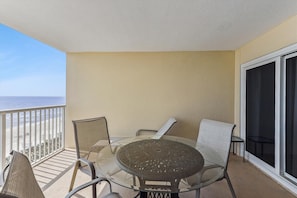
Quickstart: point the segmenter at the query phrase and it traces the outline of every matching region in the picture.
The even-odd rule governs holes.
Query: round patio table
[[[191,176],[202,169],[204,164],[204,160],[200,152],[192,147],[182,143],[170,140],[160,139],[145,139],[147,140],[136,141],[123,146],[118,151],[116,155],[116,159],[121,169],[137,177],[140,184],[140,190],[144,191],[149,186],[145,183],[148,181],[161,181],[170,183],[169,189],[173,192],[177,192],[179,183],[181,179]],[[165,186],[157,185],[157,187],[163,187]]]
[[[107,146],[98,153],[95,165],[97,170],[98,176],[104,176],[111,181],[124,187],[136,190],[141,192],[141,197],[146,197],[147,192],[161,193],[162,194],[170,193],[172,197],[178,197],[178,193],[185,192],[198,189],[203,186],[210,184],[213,181],[205,181],[205,184],[197,181],[192,183],[193,179],[200,178],[200,173],[203,167],[211,165],[218,165],[210,159],[215,159],[215,151],[210,151],[203,148],[196,148],[196,142],[192,140],[185,138],[173,136],[163,136],[162,139],[151,139],[151,136],[137,136],[135,137],[122,139]],[[211,180],[216,181],[215,175]]]

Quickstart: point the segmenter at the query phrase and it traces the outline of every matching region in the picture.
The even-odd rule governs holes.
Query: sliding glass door
[[[280,50],[256,59],[241,65],[240,113],[240,135],[245,141],[246,158],[252,163],[259,167],[266,173],[274,177],[279,182],[288,188],[297,192],[297,44],[289,46]]]
[[[275,62],[271,62],[266,64],[257,66],[257,67],[246,70],[246,128],[246,150],[250,153],[262,160],[273,167],[275,166]]]
[[[297,174],[297,53],[295,53],[284,57],[285,71],[285,92],[286,90],[285,99],[285,146],[284,144],[285,150],[285,167],[284,165],[286,176],[292,179],[296,182]]]

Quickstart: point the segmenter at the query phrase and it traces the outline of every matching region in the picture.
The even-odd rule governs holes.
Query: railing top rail
[[[66,105],[53,105],[51,106],[42,106],[34,107],[22,108],[12,109],[8,109],[0,110],[0,114],[3,113],[13,113],[18,112],[29,111],[33,110],[46,109],[55,108],[66,107]]]

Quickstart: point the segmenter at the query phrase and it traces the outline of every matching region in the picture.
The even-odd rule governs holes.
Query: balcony
[[[1,165],[7,163],[10,150],[17,150],[26,153],[30,160],[34,168],[34,172],[39,184],[44,192],[47,198],[63,197],[67,194],[73,167],[76,157],[75,151],[68,148],[65,149],[64,142],[65,132],[64,128],[65,116],[65,106],[53,106],[47,107],[1,111],[1,125],[2,157]],[[238,197],[267,197],[274,198],[283,197],[292,198],[295,196],[282,187],[277,183],[254,166],[248,162],[243,162],[241,158],[235,155],[231,154],[228,171],[236,193]],[[231,195],[225,181],[224,180],[202,189],[202,197],[230,197]],[[124,198],[135,196],[137,192],[114,185],[113,190],[121,193]],[[89,176],[79,172],[77,177],[76,184],[85,182],[89,180]],[[91,191],[89,188],[79,193],[79,197],[90,197]],[[194,192],[189,192],[180,194],[180,198],[194,197]],[[99,193],[103,194],[106,190],[102,184],[98,189]]]

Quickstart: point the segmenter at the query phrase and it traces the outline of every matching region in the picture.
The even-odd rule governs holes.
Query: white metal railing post
[[[27,133],[26,126],[26,111],[24,111],[23,114],[23,146],[22,150],[23,148],[23,152],[25,155],[25,151],[26,147],[25,148],[26,144],[26,131]]]
[[[58,141],[58,134],[57,136],[58,132],[58,109],[60,108],[55,108],[55,114],[56,112],[55,116],[56,114],[55,119],[55,124],[56,122],[55,129],[55,139],[56,137],[55,144],[55,149],[58,149],[59,148],[57,143]]]
[[[37,148],[36,150],[37,144],[36,140],[37,142],[37,136],[36,138],[37,134],[37,110],[35,110],[34,113],[35,113],[34,118],[34,127],[35,125],[34,130],[34,156],[33,161],[36,161],[36,154],[37,156],[36,152]]]
[[[44,116],[43,117],[44,127],[43,142],[43,152],[44,152],[42,156],[43,158],[44,156],[44,155],[46,152],[46,136],[47,128],[46,121],[47,123],[46,119],[47,109],[44,109]]]
[[[20,130],[20,112],[18,112],[17,115],[17,151],[19,151],[19,144]]]
[[[42,115],[42,111],[40,108],[39,113],[39,159],[41,159],[41,149],[42,149],[41,145],[42,139],[41,135],[42,125],[42,118],[41,113]]]
[[[1,170],[5,167],[6,157],[6,113],[0,113],[1,118],[0,121],[0,128],[1,126],[0,131],[1,129],[0,134],[0,141],[2,145],[1,148],[2,146],[0,154],[0,164]]]
[[[9,150],[12,151],[13,147],[13,113],[10,113],[10,137],[9,135],[10,139],[10,145]]]
[[[62,110],[62,119],[61,117],[62,121],[62,132],[63,130],[62,135],[61,145],[64,149],[65,145],[65,116],[66,118],[65,113],[65,106]]]
[[[50,137],[50,109],[47,109],[46,119],[47,125],[47,134],[45,139],[45,143],[47,143],[47,148],[46,146],[47,150],[46,153],[50,153],[50,141],[49,143]]]
[[[30,109],[29,114],[29,136],[28,145],[29,143],[28,149],[29,151],[28,152],[29,160],[32,161],[31,155],[32,153],[31,154],[32,142],[31,140],[32,136],[32,112]]]

